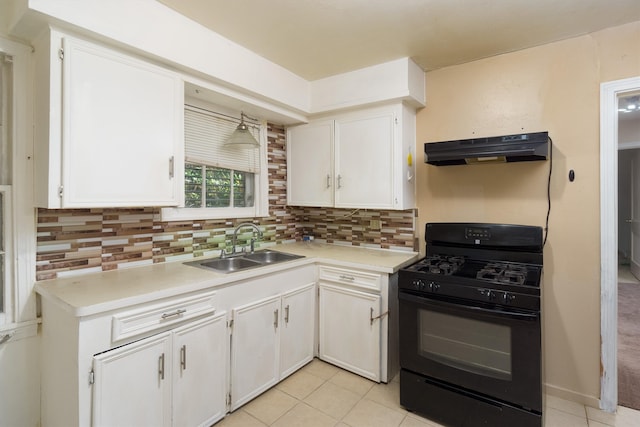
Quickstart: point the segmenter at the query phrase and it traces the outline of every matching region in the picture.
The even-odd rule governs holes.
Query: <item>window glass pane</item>
[[[231,199],[231,172],[229,169],[213,168],[207,168],[206,175],[206,207],[229,207]]]
[[[254,174],[246,172],[235,171],[234,176],[234,184],[233,182],[234,190],[234,207],[250,207],[254,206],[253,180]]]
[[[185,166],[185,207],[196,208],[202,207],[203,174],[202,173],[203,168],[201,165],[187,164]]]

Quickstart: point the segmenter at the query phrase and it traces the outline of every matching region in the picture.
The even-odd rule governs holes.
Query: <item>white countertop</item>
[[[43,281],[35,283],[35,291],[43,297],[61,306],[76,317],[87,316],[127,306],[227,285],[244,280],[294,267],[315,263],[329,263],[340,266],[365,269],[381,273],[391,274],[419,259],[419,253],[371,249],[314,242],[298,242],[269,247],[269,249],[305,256],[305,258],[247,270],[226,274],[186,265],[181,262],[168,262],[145,266]]]

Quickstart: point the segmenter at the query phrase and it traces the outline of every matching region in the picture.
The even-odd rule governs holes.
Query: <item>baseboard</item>
[[[567,400],[585,405],[591,407],[595,408],[599,408],[599,398],[592,396],[586,395],[570,390],[553,385],[549,384],[544,385],[546,394],[547,394]]]

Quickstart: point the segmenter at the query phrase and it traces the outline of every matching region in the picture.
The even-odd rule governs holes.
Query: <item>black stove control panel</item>
[[[486,228],[473,227],[466,227],[465,230],[465,239],[477,240],[478,239],[483,240],[487,240],[491,238],[491,233],[490,229]]]

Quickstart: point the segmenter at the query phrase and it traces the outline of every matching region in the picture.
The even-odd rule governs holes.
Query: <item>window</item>
[[[239,124],[240,114],[214,112],[212,107],[206,108],[193,105],[185,105],[185,164],[184,187],[184,206],[179,208],[162,208],[162,220],[184,219],[235,218],[264,216],[268,214],[267,201],[266,145],[266,125],[245,120],[253,135],[260,143],[260,149],[224,146],[224,143]]]
[[[12,98],[12,57],[0,51],[0,325],[10,322],[12,318],[12,297],[11,293],[13,284],[11,264],[11,250],[13,243],[11,233],[12,228],[11,221],[11,206],[12,198],[11,194],[12,168],[11,129],[12,116],[11,112]]]

